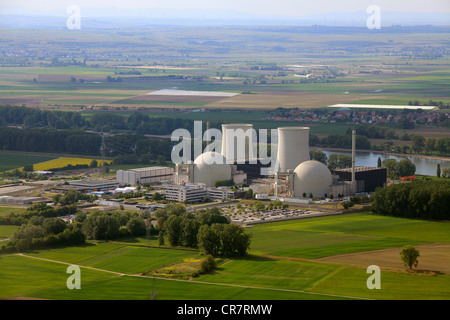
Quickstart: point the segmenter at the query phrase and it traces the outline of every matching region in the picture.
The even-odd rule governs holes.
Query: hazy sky
[[[333,12],[344,12],[365,11],[369,5],[376,5],[380,7],[382,11],[419,12],[450,12],[450,0],[305,0],[189,0],[128,0],[126,1],[120,0],[21,0],[0,0],[0,6],[8,5],[20,6],[31,9],[42,11],[68,8],[69,5],[77,5],[81,8],[88,7],[125,8],[132,9],[147,8],[208,9],[224,9],[256,14],[267,15],[290,16],[301,16],[309,14],[317,14]]]

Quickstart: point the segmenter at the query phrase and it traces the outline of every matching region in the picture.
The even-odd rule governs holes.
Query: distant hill
[[[236,10],[184,9],[129,9],[97,8],[81,7],[82,24],[84,28],[142,27],[158,25],[212,26],[226,25],[233,26],[266,26],[270,25],[289,26],[309,26],[313,25],[332,26],[355,26],[366,27],[366,21],[369,16],[365,11],[351,12],[339,12],[299,16],[286,16],[260,15],[242,12]],[[0,6],[0,27],[39,28],[56,28],[65,26],[65,22],[69,14],[63,9],[48,11],[38,11],[16,6]],[[442,26],[450,26],[450,13],[396,12],[385,12],[381,11],[381,27],[396,25],[411,26],[425,25]]]

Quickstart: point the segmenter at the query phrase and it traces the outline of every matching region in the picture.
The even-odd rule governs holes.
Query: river
[[[409,158],[416,166],[416,174],[427,175],[431,175],[435,176],[437,169],[437,164],[440,164],[441,172],[443,168],[450,168],[450,158],[448,161],[444,160],[440,160],[432,159],[410,156],[402,156],[386,155],[386,157],[383,153],[371,152],[356,152],[356,166],[377,166],[378,157],[380,157],[382,161],[388,158],[397,159],[395,160],[399,161],[405,158]],[[351,152],[339,151],[334,151],[322,150],[327,156],[327,157],[331,154],[343,154],[351,156]]]

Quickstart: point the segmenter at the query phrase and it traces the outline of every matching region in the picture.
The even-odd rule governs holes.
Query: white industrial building
[[[118,170],[116,173],[116,180],[122,185],[126,184],[133,185],[141,185],[145,183],[157,183],[163,181],[173,181],[174,168],[166,167],[155,166],[155,167],[138,168],[126,170]]]
[[[206,197],[212,200],[224,201],[228,199],[228,189],[224,188],[207,188],[205,184],[200,183],[196,184],[172,185],[163,185],[163,187],[166,191],[165,195],[167,200],[181,202],[199,202],[203,201]]]

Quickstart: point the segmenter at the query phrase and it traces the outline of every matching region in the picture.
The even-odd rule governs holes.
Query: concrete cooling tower
[[[229,160],[229,163],[243,162],[251,157],[255,157],[251,151],[251,149],[253,146],[253,135],[252,137],[253,129],[253,124],[222,124],[222,146],[221,153],[225,158]],[[233,134],[227,138],[227,132]],[[232,137],[234,141],[227,141],[231,137]]]
[[[294,170],[297,166],[303,162],[310,160],[309,149],[309,127],[280,127],[278,130],[278,144],[277,157],[279,165],[279,169],[278,172],[286,172],[290,169]]]

